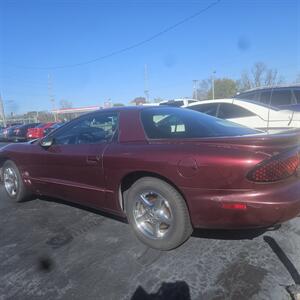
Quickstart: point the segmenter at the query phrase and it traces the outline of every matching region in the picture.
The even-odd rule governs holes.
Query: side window
[[[292,103],[292,95],[290,90],[274,90],[272,94],[271,105],[277,107],[275,106],[287,105],[291,105]]]
[[[269,105],[270,103],[271,95],[271,91],[262,91],[260,97],[260,103],[262,103],[266,105]]]
[[[213,104],[202,104],[196,105],[189,107],[188,108],[193,110],[207,114],[215,117],[217,113],[217,109],[219,104],[217,103]]]
[[[234,104],[225,103],[221,103],[220,106],[218,114],[218,117],[224,119],[240,118],[254,116],[256,115],[250,111],[239,106]]]
[[[299,104],[300,104],[300,89],[294,89],[293,92],[296,99],[296,103]]]
[[[61,130],[52,136],[55,140],[55,144],[62,145],[89,144],[93,144],[107,142],[111,140],[116,129],[117,129],[118,117],[116,113],[102,113],[104,114],[99,113],[99,114],[86,117],[79,120],[72,125],[66,127]]]
[[[252,92],[248,92],[250,93],[242,93],[235,98],[240,99],[242,99],[254,101],[256,100],[256,93]]]

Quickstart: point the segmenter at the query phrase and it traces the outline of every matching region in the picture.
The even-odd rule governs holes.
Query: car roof
[[[164,105],[165,106],[151,105],[147,106],[141,105],[137,105],[139,106],[130,106],[118,107],[106,108],[98,110],[82,115],[83,116],[85,116],[97,114],[103,112],[111,112],[130,111],[141,111],[151,109],[156,109],[160,110],[169,107],[167,108],[178,109],[182,109],[179,107],[170,106]]]
[[[285,85],[267,86],[257,87],[250,89],[246,90],[236,94],[236,96],[246,93],[248,93],[257,91],[268,90],[289,89],[300,88],[300,82],[299,84]]]
[[[246,100],[231,98],[227,98],[229,99],[221,99],[211,100],[197,101],[199,102],[189,104],[183,107],[187,107],[187,108],[199,105],[207,104],[220,103],[224,103],[235,104],[250,110],[253,111],[257,110],[258,109],[267,111],[272,110],[278,111],[278,109],[274,108],[275,107],[263,105],[259,103]]]

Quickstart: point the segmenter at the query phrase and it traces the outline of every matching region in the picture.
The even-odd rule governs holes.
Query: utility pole
[[[52,105],[54,119],[55,123],[57,120],[57,116],[55,112],[56,108],[55,99],[53,93],[52,79],[50,74],[48,74],[48,92],[50,101]]]
[[[193,80],[193,99],[199,100],[198,99],[198,84],[199,80]]]
[[[148,71],[147,64],[145,64],[144,69],[144,91],[145,97],[147,102],[149,102],[150,94],[149,96],[148,80]]]
[[[0,115],[3,122],[3,126],[6,127],[7,123],[6,125],[6,119],[5,115],[4,106],[3,100],[1,96],[1,93],[0,96]]]
[[[212,78],[212,98],[214,101],[215,97],[215,77],[216,71],[213,71]]]

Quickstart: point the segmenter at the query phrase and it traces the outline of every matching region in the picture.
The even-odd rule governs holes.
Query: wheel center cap
[[[152,224],[156,224],[158,221],[156,214],[155,216],[155,211],[154,213],[151,209],[147,211],[147,217],[150,223],[151,222]]]

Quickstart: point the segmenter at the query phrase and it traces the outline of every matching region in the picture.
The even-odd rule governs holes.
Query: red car
[[[268,227],[295,218],[300,212],[299,146],[300,140],[299,131],[273,135],[267,135],[255,130],[197,112],[180,108],[158,106],[151,107],[118,108],[102,110],[85,115],[68,123],[50,134],[44,139],[27,144],[9,145],[0,150],[0,159],[5,190],[12,200],[21,201],[33,195],[43,195],[60,198],[96,208],[128,219],[134,231],[141,240],[151,247],[163,250],[173,249],[183,243],[191,234],[194,227],[230,229]]]
[[[41,124],[33,128],[28,129],[27,134],[27,138],[28,140],[37,139],[44,137],[45,135],[46,130],[54,124],[53,122],[48,122],[50,123]]]

